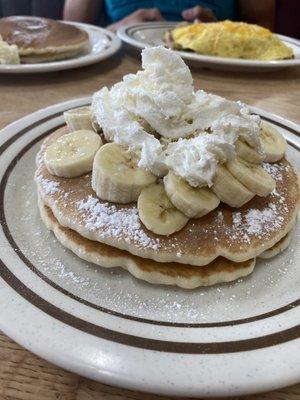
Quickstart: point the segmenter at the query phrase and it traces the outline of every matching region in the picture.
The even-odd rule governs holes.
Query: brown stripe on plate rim
[[[242,352],[261,349],[281,344],[296,339],[300,337],[300,325],[282,331],[256,338],[236,341],[203,343],[187,342],[175,342],[146,338],[127,334],[105,328],[94,324],[73,316],[50,303],[45,300],[32,291],[13,275],[3,262],[0,259],[1,272],[1,276],[6,282],[13,289],[26,300],[36,307],[50,316],[69,326],[102,339],[132,347],[155,351],[172,353],[189,354],[222,354]]]
[[[31,263],[17,245],[12,236],[7,224],[4,209],[4,194],[7,181],[11,172],[16,164],[31,147],[51,132],[63,125],[58,125],[45,132],[26,145],[13,159],[7,168],[2,178],[0,185],[0,222],[3,228],[4,233],[11,246],[15,252],[28,268],[48,284],[57,290],[66,295],[74,300],[99,311],[116,316],[121,318],[154,325],[174,327],[195,328],[210,328],[231,326],[248,323],[267,318],[283,313],[300,305],[300,299],[279,308],[263,314],[246,318],[230,321],[207,323],[178,323],[147,319],[125,314],[99,306],[73,294],[55,283],[46,276]],[[33,127],[37,126],[38,120],[35,123],[20,131],[20,135],[13,135],[14,141],[11,141],[11,138],[0,147],[0,155],[2,151],[2,147],[7,148],[19,137],[27,133]],[[294,134],[298,135],[298,132],[279,123],[269,118],[261,117],[288,130]],[[41,121],[45,122],[56,117],[62,113],[60,112],[42,119]]]

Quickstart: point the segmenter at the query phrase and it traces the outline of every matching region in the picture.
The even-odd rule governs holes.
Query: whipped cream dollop
[[[229,142],[227,138],[222,135],[215,136],[211,134],[206,133],[190,139],[179,139],[178,141],[170,143],[165,153],[165,163],[175,174],[180,176],[187,180],[191,186],[201,186],[206,185],[211,186],[216,169],[219,162],[223,163],[229,159],[234,158],[234,143]]]
[[[235,142],[238,138],[246,142],[257,151],[261,152],[259,137],[260,123],[260,117],[251,114],[248,108],[243,103],[230,101],[222,97],[207,93],[201,90],[195,92],[191,72],[180,56],[171,50],[159,46],[146,49],[142,51],[142,71],[124,76],[122,81],[109,88],[105,87],[94,94],[92,104],[92,113],[103,130],[106,139],[128,147],[132,151],[138,152],[140,156],[139,167],[148,169],[158,176],[162,176],[171,170],[194,186],[200,186],[211,185],[218,163],[223,163],[235,157]],[[145,125],[152,127],[151,132]]]

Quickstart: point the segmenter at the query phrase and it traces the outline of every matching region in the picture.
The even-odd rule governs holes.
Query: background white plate
[[[84,53],[76,57],[65,60],[41,63],[33,64],[5,65],[0,65],[0,73],[35,73],[57,71],[81,67],[99,62],[108,58],[117,52],[121,46],[121,41],[115,34],[105,29],[92,25],[80,23],[62,21],[62,22],[73,25],[84,30],[88,33],[90,41],[90,49]]]
[[[51,362],[85,376],[108,384],[143,391],[182,396],[229,396],[269,390],[299,382],[300,373],[300,315],[299,224],[291,246],[286,252],[269,261],[259,261],[252,275],[233,283],[190,291],[170,287],[147,284],[137,280],[122,270],[106,270],[85,262],[63,248],[45,228],[38,214],[33,176],[35,168],[35,156],[44,137],[63,123],[62,111],[87,104],[91,99],[85,98],[61,103],[34,113],[8,126],[0,134],[0,329],[23,346]],[[288,157],[300,172],[300,149],[299,126],[258,109],[252,109],[265,119],[276,125],[289,141]]]
[[[184,59],[191,62],[195,65],[212,69],[224,70],[245,71],[259,72],[285,68],[285,67],[300,66],[300,41],[292,38],[281,35],[276,35],[294,50],[295,59],[287,60],[270,61],[248,60],[210,56],[200,55],[192,52],[182,51],[175,51]],[[165,32],[175,27],[175,24],[171,22],[146,22],[144,23],[133,24],[124,26],[118,29],[117,34],[124,42],[136,48],[141,49],[146,47],[164,44],[163,37]]]

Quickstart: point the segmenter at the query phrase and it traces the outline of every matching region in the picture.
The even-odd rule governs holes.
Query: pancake
[[[229,20],[225,21],[210,23],[199,23],[179,25],[172,30],[166,33],[165,38],[166,43],[172,48],[180,50],[189,50],[203,55],[245,59],[264,60],[274,60],[289,59],[294,57],[292,49],[284,44],[277,36],[267,29],[260,26],[241,22],[233,22]]]
[[[47,53],[34,56],[34,55],[27,55],[22,57],[22,63],[25,64],[30,64],[48,62],[63,60],[69,59],[78,56],[80,52],[79,53],[77,49],[76,50],[72,50],[58,53]]]
[[[293,228],[289,233],[280,240],[272,247],[270,249],[266,250],[258,256],[259,258],[266,259],[272,258],[277,255],[279,254],[288,248],[292,240],[294,232]]]
[[[67,132],[67,128],[62,128],[51,135],[46,139],[37,157],[37,169],[35,177],[39,195],[44,203],[50,208],[60,225],[67,227],[75,231],[85,238],[112,246],[143,258],[147,258],[160,262],[173,262],[200,266],[207,265],[220,256],[235,262],[241,262],[252,259],[273,246],[291,230],[295,222],[299,199],[298,177],[290,164],[285,158],[274,164],[262,163],[263,168],[269,172],[276,182],[276,189],[266,197],[260,197],[256,196],[244,206],[238,209],[233,209],[223,204],[202,218],[190,220],[184,228],[169,236],[159,236],[147,230],[139,220],[136,204],[119,205],[105,202],[97,198],[91,186],[91,173],[77,178],[69,179],[59,178],[50,174],[44,164],[43,155],[46,147],[53,141]]]
[[[207,266],[203,267],[198,267],[176,263],[161,263],[135,256],[129,253],[98,242],[92,241],[81,236],[76,232],[60,225],[54,216],[50,208],[46,206],[39,199],[39,208],[41,217],[47,228],[53,232],[60,243],[84,260],[106,268],[121,267],[127,270],[135,277],[153,284],[175,285],[185,289],[193,289],[202,286],[208,286],[233,281],[237,279],[251,274],[255,265],[255,259],[251,259],[240,263],[236,263],[221,257],[219,257],[213,261]]]
[[[22,63],[44,62],[74,57],[84,50],[89,45],[89,38],[86,32],[74,26],[54,20],[37,17],[23,16],[13,16],[0,19],[0,34],[6,43],[17,45]]]

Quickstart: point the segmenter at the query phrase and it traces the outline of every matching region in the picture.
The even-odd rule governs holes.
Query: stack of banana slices
[[[218,167],[211,187],[193,187],[170,170],[163,178],[156,176],[149,171],[138,167],[139,156],[114,142],[107,143],[99,126],[94,121],[89,107],[82,107],[64,112],[67,128],[55,132],[46,139],[39,154],[36,176],[41,216],[47,227],[53,231],[60,242],[84,259],[106,267],[122,267],[130,271],[134,276],[152,283],[171,284],[189,288],[231,281],[252,272],[257,257],[270,257],[285,249],[291,240],[291,232],[295,222],[299,194],[296,174],[288,162],[283,158],[288,144],[280,133],[268,124],[262,123],[260,137],[263,152],[259,153],[242,140],[236,140],[236,158]],[[261,212],[262,217],[267,206],[279,213],[278,223],[265,222],[270,226],[261,226],[261,221],[257,222],[260,228],[259,235],[252,234],[246,224],[252,211]],[[139,225],[133,235],[131,226],[123,229],[119,226],[125,212],[139,217],[132,224]],[[278,206],[285,206],[288,211],[283,217]],[[57,190],[49,190],[49,181],[54,183]],[[112,225],[119,218],[118,229],[112,229]],[[245,222],[237,226],[233,225],[238,218]],[[89,205],[92,199],[94,206],[93,210]],[[89,204],[85,208],[77,204]],[[239,240],[239,236],[249,238]],[[238,234],[236,239],[229,237]],[[234,247],[233,240],[239,245]],[[97,224],[91,224],[97,218]]]
[[[211,188],[202,188],[193,187],[170,170],[160,183],[157,177],[149,171],[137,167],[139,160],[138,155],[115,143],[107,143],[103,145],[99,135],[95,134],[90,108],[82,107],[64,113],[67,125],[72,133],[59,139],[47,149],[45,156],[46,165],[50,173],[59,177],[72,178],[83,174],[92,171],[92,187],[100,199],[119,204],[127,204],[133,202],[137,202],[139,217],[148,230],[158,235],[169,235],[182,229],[190,218],[200,218],[217,208],[220,201],[232,207],[237,208],[249,202],[255,195],[265,197],[275,189],[275,181],[260,165],[263,161],[270,162],[275,162],[281,159],[285,153],[286,147],[286,141],[277,131],[263,124],[261,134],[261,142],[264,153],[259,153],[241,140],[236,141],[236,151],[237,157],[224,165],[219,166]]]

